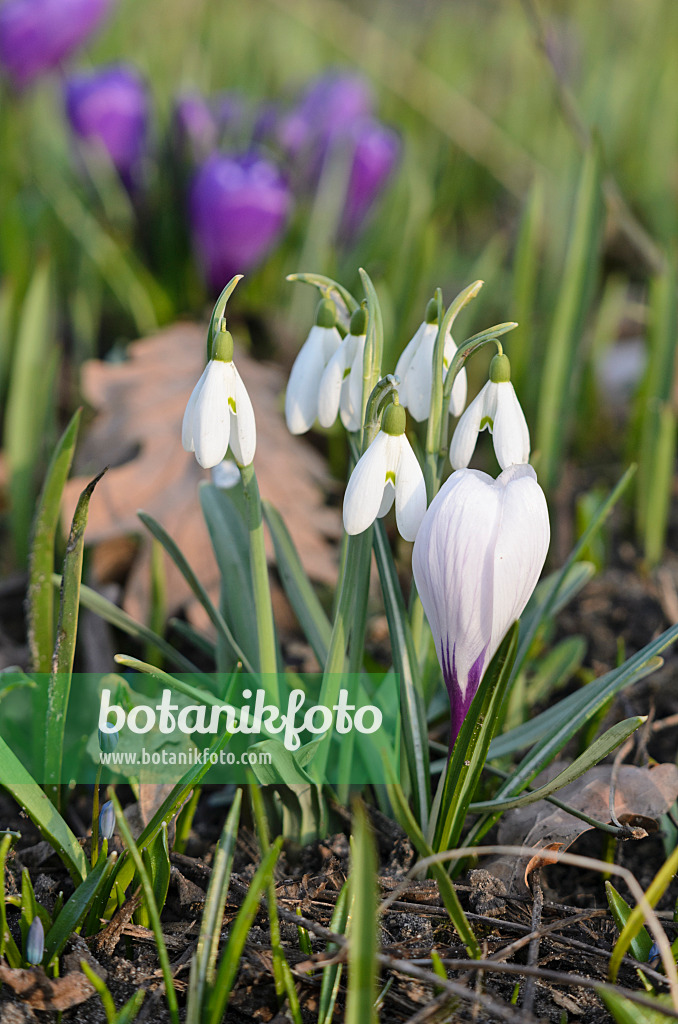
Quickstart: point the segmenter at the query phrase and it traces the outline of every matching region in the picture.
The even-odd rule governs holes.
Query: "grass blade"
[[[345,1020],[346,1024],[376,1024],[377,1018],[375,1007],[377,967],[377,927],[378,921],[376,891],[377,861],[375,845],[363,804],[357,800],[354,805],[351,868],[351,883],[354,895],[352,928],[348,956],[348,987]]]
[[[318,1016],[318,1024],[331,1024],[334,1014],[334,1009],[344,965],[334,964],[324,968],[319,1001]],[[350,880],[346,880],[336,901],[330,924],[330,930],[336,934],[346,934],[351,914],[352,900],[350,888]],[[336,943],[328,942],[325,952],[330,955],[336,952],[339,948]]]
[[[217,954],[237,835],[242,797],[242,790],[238,789],[234,801],[225,823],[214,858],[200,929],[197,946],[191,966],[186,1024],[201,1024],[206,994],[214,984]]]
[[[27,598],[27,620],[32,669],[38,673],[50,673],[54,645],[54,594],[51,580],[54,567],[54,549],[56,534],[60,518],[61,497],[71,466],[78,433],[81,410],[77,409],[53,453],[38,503],[33,525],[33,533],[29,565],[29,584]]]
[[[639,936],[645,920],[643,911],[638,904],[631,912],[616,943],[610,959],[608,974],[611,981],[615,981],[623,958],[630,946],[632,941]],[[647,901],[653,908],[666,891],[678,869],[678,848],[676,848],[666,860],[652,881],[645,894]]]
[[[86,879],[79,885],[73,895],[69,898],[45,937],[45,954],[44,963],[48,964],[52,959],[60,955],[73,932],[82,924],[92,903],[96,898],[100,890],[105,887],[114,867],[117,857],[115,853],[108,858],[101,857]]]
[[[60,598],[60,610],[47,699],[47,714],[45,724],[45,779],[53,795],[61,780],[64,736],[76,643],[85,530],[87,522],[90,499],[96,485],[103,475],[105,469],[82,490],[74,514],[65,557]]]
[[[118,830],[130,854],[139,877],[144,897],[156,943],[158,955],[165,985],[165,990],[168,1009],[172,1024],[180,1024],[177,998],[171,968],[162,930],[158,908],[156,903],[152,884],[138,848],[131,834],[117,797],[112,792],[111,797],[115,811]]]

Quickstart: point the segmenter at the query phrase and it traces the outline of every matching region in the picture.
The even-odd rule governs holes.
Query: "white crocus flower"
[[[402,353],[396,365],[395,373],[400,381],[399,393],[401,404],[408,409],[413,418],[419,422],[427,419],[430,414],[432,383],[433,379],[433,352],[438,331],[437,314],[437,306],[432,299],[427,310],[427,317],[420,325],[415,334]],[[463,367],[455,379],[452,389],[449,408],[450,413],[456,417],[460,415],[465,405],[467,393],[467,374]],[[445,339],[443,351],[443,376],[445,377],[457,348],[449,332]],[[430,323],[428,317],[435,318]]]
[[[316,321],[298,354],[291,371],[285,398],[285,415],[288,428],[293,435],[308,432],[318,415],[318,401],[320,382],[324,372],[330,360],[340,346],[342,339],[336,327],[336,308],[332,300],[324,299],[319,304],[316,314]]]
[[[229,448],[238,464],[242,466],[250,464],[253,460],[256,446],[256,426],[253,408],[247,391],[233,361],[233,339],[224,326],[216,336],[213,354],[190,397],[184,415],[182,427],[182,443],[185,450],[194,451],[198,462],[204,468],[212,468],[223,460]]]
[[[510,466],[527,463],[530,455],[530,439],[526,420],[510,379],[510,365],[507,357],[501,353],[493,358],[490,369],[490,379],[465,411],[456,427],[450,447],[450,459],[453,469],[460,469],[468,466],[475,448],[479,432],[486,428],[492,433],[495,452],[501,469],[506,469]]]
[[[408,541],[414,540],[426,510],[426,489],[422,470],[405,434],[406,415],[402,405],[391,404],[384,415],[382,427],[354,468],[347,487],[343,507],[343,519],[346,532],[351,535],[363,532],[379,517],[385,516],[395,501],[396,523],[401,536]]]
[[[451,749],[485,671],[510,625],[518,619],[537,583],[548,550],[550,531],[546,501],[531,465],[514,465],[503,471],[497,479],[476,470],[464,469],[452,473],[432,502],[422,522],[413,551],[413,576],[433,635],[451,704]]]
[[[330,359],[321,377],[318,393],[318,420],[322,427],[330,427],[336,419],[338,412],[345,429],[353,432],[359,430],[362,424],[363,364],[366,339],[366,312],[362,307],[355,311],[351,319],[350,331]]]

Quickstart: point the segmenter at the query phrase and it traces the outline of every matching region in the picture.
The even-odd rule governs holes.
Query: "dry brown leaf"
[[[12,969],[0,960],[0,982],[6,984],[18,995],[32,1007],[38,1010],[65,1011],[90,999],[95,993],[94,987],[84,974],[79,971],[73,971],[60,978],[53,980],[48,978],[41,967],[29,969]]]
[[[78,476],[66,485],[64,514],[70,520],[83,485],[106,464],[112,467],[100,484],[90,507],[86,539],[91,544],[121,539],[132,534],[142,537],[142,551],[134,560],[125,595],[125,609],[136,618],[147,622],[149,599],[149,539],[136,514],[141,507],[157,519],[180,546],[197,575],[215,601],[219,595],[218,572],[196,492],[201,479],[209,479],[192,455],[181,448],[181,424],[186,402],[205,364],[205,327],[182,322],[129,346],[126,362],[89,361],[83,368],[82,387],[85,399],[97,410],[97,416],[79,443],[76,460]],[[280,512],[298,548],[307,573],[314,581],[330,583],[336,579],[335,541],[340,535],[340,512],[325,505],[324,496],[328,479],[323,459],[305,440],[289,435],[279,406],[285,380],[280,368],[261,363],[238,351],[236,361],[255,408],[258,438],[255,465],[262,497],[272,502]],[[172,612],[194,602],[179,572],[167,561],[167,590]],[[195,612],[194,621],[205,625],[201,612]]]
[[[593,827],[544,799],[520,808],[516,808],[505,813],[499,826],[498,842],[503,845],[519,845],[532,847],[537,851],[524,868],[523,880],[526,886],[529,873],[536,868],[556,861],[553,852],[567,850],[578,837]],[[620,822],[642,828],[647,833],[657,830],[660,816],[668,811],[678,796],[678,767],[671,762],[650,768],[625,765],[618,770],[614,810]],[[612,764],[594,766],[583,778],[564,787],[554,795],[561,801],[604,823],[610,823],[609,801]],[[515,886],[525,860],[519,861],[514,857],[502,856],[487,864],[488,870],[511,887]],[[566,767],[568,762],[563,761],[554,763],[533,781],[534,788],[545,784]]]

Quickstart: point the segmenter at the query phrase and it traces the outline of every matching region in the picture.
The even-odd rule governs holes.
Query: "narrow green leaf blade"
[[[352,886],[354,894],[354,909],[348,957],[348,987],[345,1020],[346,1024],[377,1024],[377,1015],[375,1009],[377,966],[377,909],[376,890],[377,862],[375,845],[364,806],[357,800],[354,806],[351,869]]]
[[[65,904],[45,938],[45,963],[49,963],[54,957],[58,957],[63,950],[71,934],[82,924],[93,901],[96,897],[99,889],[105,885],[115,863],[116,856],[114,854],[108,859],[101,857],[86,879],[82,882]]]

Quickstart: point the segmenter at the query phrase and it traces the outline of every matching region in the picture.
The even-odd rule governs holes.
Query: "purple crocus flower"
[[[148,93],[144,82],[136,70],[119,64],[91,73],[84,73],[73,77],[66,83],[65,100],[67,117],[75,134],[84,141],[96,143],[105,150],[126,185],[132,186],[138,176],[141,160],[145,150],[148,120]]]
[[[334,139],[347,134],[355,121],[370,116],[373,110],[373,97],[369,84],[361,76],[334,71],[315,79],[309,87],[294,110],[281,121],[278,132],[280,143],[289,155],[295,156],[303,152],[311,152],[315,172],[317,172],[327,149]]]
[[[172,122],[172,131],[174,143],[181,157],[193,160],[204,158],[212,152],[216,144],[218,131],[216,119],[210,104],[203,96],[195,92],[190,92],[178,96],[175,101]]]
[[[342,221],[342,235],[347,238],[354,236],[360,229],[366,216],[374,202],[378,198],[399,160],[401,148],[400,138],[394,130],[373,119],[367,119],[355,125],[351,133],[355,146]]]
[[[59,64],[85,42],[99,25],[112,6],[113,0],[7,0],[0,7],[0,63],[17,87],[23,87],[45,72]]]
[[[199,168],[192,182],[189,199],[189,214],[196,250],[210,288],[218,290],[236,273],[243,273],[260,263],[275,244],[286,222],[291,206],[291,195],[287,184],[277,167],[268,160],[254,153],[231,155],[215,153]]]

